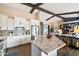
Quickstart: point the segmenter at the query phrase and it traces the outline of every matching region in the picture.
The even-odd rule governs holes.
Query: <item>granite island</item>
[[[63,47],[64,45],[65,47],[65,43],[53,35],[52,36],[51,38],[47,38],[46,35],[41,35],[43,36],[39,36],[33,41],[31,43],[41,50],[41,56],[57,56],[57,50]]]

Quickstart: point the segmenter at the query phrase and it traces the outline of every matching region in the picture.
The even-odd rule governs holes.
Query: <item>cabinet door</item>
[[[22,22],[23,18],[19,17],[15,17],[14,21],[15,27],[23,27],[23,20]]]
[[[10,17],[8,17],[8,30],[14,30],[14,18]]]
[[[41,56],[41,50],[35,46],[36,45],[31,44],[31,56]]]
[[[24,22],[24,26],[26,30],[29,30],[30,28],[30,21],[29,21],[25,19]]]
[[[0,13],[0,29],[1,31],[2,23],[2,18]]]
[[[26,19],[25,18],[21,18],[20,22],[21,20],[21,26],[25,27],[26,25]]]
[[[1,17],[2,23],[1,30],[7,30],[7,22],[8,16],[2,14]]]

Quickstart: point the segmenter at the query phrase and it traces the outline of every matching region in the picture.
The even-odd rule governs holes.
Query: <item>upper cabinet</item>
[[[30,26],[30,21],[29,20],[25,20],[25,25],[24,26],[26,30],[29,30],[31,25]]]
[[[24,27],[24,23],[23,23],[25,19],[20,17],[14,17],[14,25],[15,23],[14,27]]]
[[[13,30],[14,28],[14,21],[13,17],[9,17],[3,14],[0,14],[0,30]]]
[[[8,30],[14,30],[14,18],[12,17],[8,17],[8,21],[6,22],[8,22],[7,27],[8,25]]]
[[[2,26],[2,20],[1,17],[2,19],[1,15],[0,13],[0,30]]]
[[[14,25],[15,23],[14,27],[24,27],[27,31],[30,27],[30,21],[29,21],[24,18],[19,17],[15,17],[14,20]]]
[[[4,15],[5,14],[0,14],[0,30],[7,30],[7,22],[8,16]]]
[[[27,30],[31,29],[30,28],[30,23],[31,25],[30,20],[25,19],[27,18],[17,17],[13,17],[7,16],[3,14],[0,14],[0,30],[15,30],[16,27],[23,27]]]

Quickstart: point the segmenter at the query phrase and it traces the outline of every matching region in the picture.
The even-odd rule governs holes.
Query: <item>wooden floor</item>
[[[6,57],[7,56],[31,56],[31,43],[27,43],[29,44],[24,44],[19,46],[7,49]]]
[[[64,47],[58,50],[58,56],[79,56],[79,49],[77,49],[69,47]]]
[[[26,44],[15,47],[7,49],[7,52],[5,56],[31,56],[31,43],[27,44]],[[60,49],[59,48],[57,55],[60,56],[79,56],[79,49],[76,49],[68,47],[64,47]]]

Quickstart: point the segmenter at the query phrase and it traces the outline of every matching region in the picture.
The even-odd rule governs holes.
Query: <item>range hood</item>
[[[26,31],[24,27],[16,27],[15,30],[15,35],[17,36],[21,35],[25,35],[26,32],[24,31]]]
[[[15,27],[15,30],[25,30],[25,28],[23,27]]]

